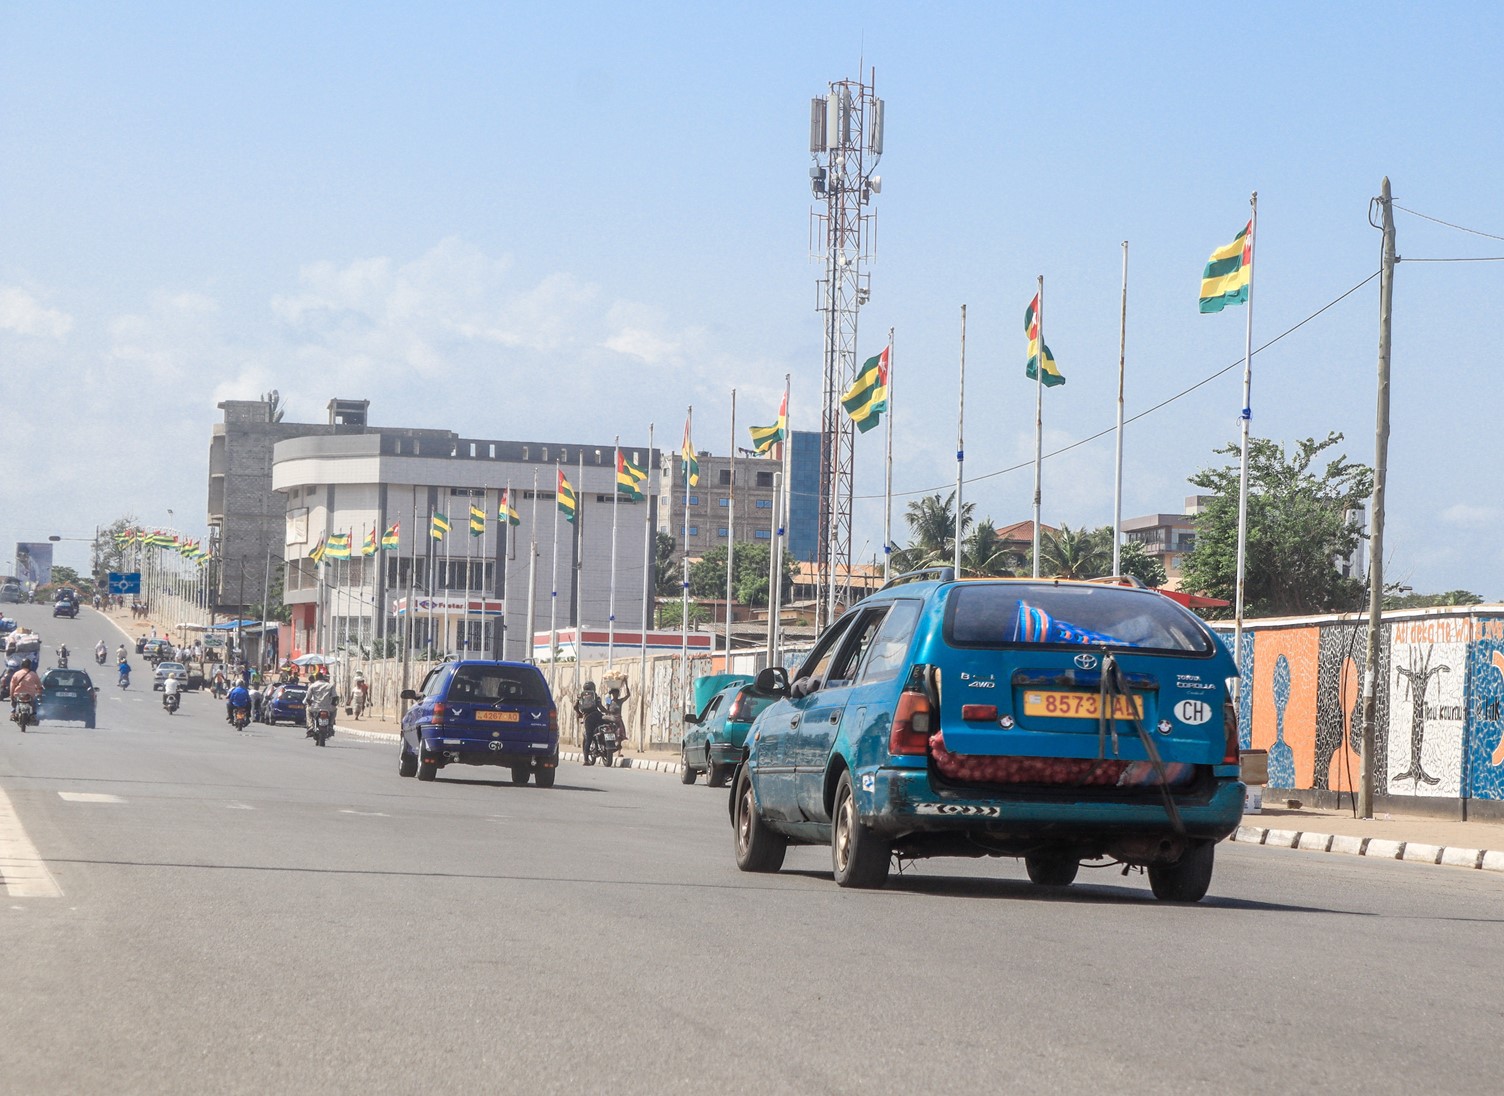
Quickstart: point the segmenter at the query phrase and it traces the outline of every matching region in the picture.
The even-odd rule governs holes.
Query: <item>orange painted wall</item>
[[[1314,771],[1318,667],[1320,632],[1318,627],[1299,628],[1261,630],[1255,633],[1252,746],[1268,750],[1276,742],[1277,712],[1273,688],[1274,672],[1280,656],[1284,655],[1290,667],[1290,694],[1283,715],[1283,740],[1294,751],[1295,788],[1312,787]]]

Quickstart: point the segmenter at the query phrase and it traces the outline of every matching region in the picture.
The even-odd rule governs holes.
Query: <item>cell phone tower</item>
[[[875,68],[868,81],[846,80],[830,83],[826,96],[812,98],[810,118],[811,187],[815,200],[824,202],[810,211],[811,254],[824,262],[817,309],[824,316],[824,365],[822,401],[819,518],[820,522],[816,566],[818,583],[817,624],[823,626],[834,619],[836,603],[851,604],[853,466],[855,426],[843,412],[841,397],[855,380],[859,309],[870,299],[870,277],[861,267],[875,258],[875,215],[868,207],[881,188],[881,178],[873,173],[883,153],[884,102],[874,94]]]

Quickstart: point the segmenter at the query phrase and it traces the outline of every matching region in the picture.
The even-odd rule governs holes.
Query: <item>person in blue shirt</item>
[[[248,689],[243,685],[238,684],[228,692],[226,700],[226,721],[233,724],[233,714],[236,707],[250,709],[250,695]]]
[[[131,671],[131,667],[127,660],[122,656],[119,661],[117,666],[119,682],[123,685],[128,686]]]

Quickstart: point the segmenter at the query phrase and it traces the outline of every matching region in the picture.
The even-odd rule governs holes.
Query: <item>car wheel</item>
[[[554,786],[557,768],[549,767],[537,769],[535,776],[536,785],[540,788],[550,788]]]
[[[833,820],[832,845],[833,872],[836,883],[841,886],[867,889],[880,887],[886,882],[891,856],[891,844],[877,836],[861,823],[857,815],[851,776],[849,771],[842,773],[836,793]]]
[[[85,721],[85,729],[95,729],[96,724],[94,718],[90,718]]]
[[[424,760],[419,753],[419,762],[416,774],[417,779],[424,781],[433,781],[436,777],[439,766],[436,762],[429,762]]]
[[[1178,861],[1172,864],[1152,864],[1147,868],[1152,891],[1156,898],[1166,901],[1192,903],[1200,901],[1206,894],[1212,877],[1214,864],[1214,842],[1200,841],[1189,845]]]
[[[523,786],[527,784],[530,774],[530,770],[527,764],[511,766],[511,783],[515,786]]]
[[[781,868],[787,849],[787,839],[771,830],[762,819],[757,809],[750,777],[743,771],[736,788],[734,824],[735,857],[738,868],[745,872],[767,873],[776,872]]]
[[[720,788],[725,786],[728,776],[726,767],[707,762],[709,766],[706,771],[706,785],[713,788]]]
[[[1025,866],[1029,878],[1033,883],[1044,886],[1061,887],[1070,885],[1076,877],[1079,869],[1079,860],[1066,854],[1051,853],[1025,855]]]
[[[681,783],[685,785],[692,785],[695,781],[698,774],[697,770],[689,764],[685,750],[681,746]]]
[[[416,754],[408,749],[405,743],[400,746],[398,774],[402,777],[413,777],[419,769],[419,762]]]

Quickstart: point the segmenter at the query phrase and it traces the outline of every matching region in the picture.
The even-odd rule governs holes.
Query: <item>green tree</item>
[[[1110,529],[1107,538],[1102,537],[1102,530],[1088,530],[1083,527],[1074,529],[1062,523],[1059,529],[1052,532],[1041,530],[1040,545],[1040,576],[1079,579],[1099,577],[1111,570],[1111,557]]]
[[[657,605],[657,627],[666,629],[680,627],[682,600],[675,598],[667,598]],[[711,614],[707,608],[692,601],[689,604],[688,620],[692,627],[709,622]]]
[[[1452,606],[1461,606],[1481,604],[1484,599],[1471,591],[1456,589],[1437,594],[1417,593],[1407,587],[1389,587],[1386,583],[1386,590],[1383,600],[1383,609],[1390,610]]]
[[[1156,556],[1149,554],[1142,544],[1134,541],[1127,541],[1120,546],[1120,568],[1123,574],[1137,578],[1147,586],[1154,588],[1163,587],[1167,581],[1167,574],[1161,561]],[[1107,536],[1110,570],[1110,552],[1112,531],[1110,527],[1104,527]]]
[[[736,601],[753,606],[765,606],[768,602],[768,578],[770,545],[753,542],[735,544],[733,594]],[[690,564],[690,593],[693,598],[723,599],[725,595],[727,549],[723,545],[708,550],[700,560]],[[785,550],[783,589],[785,598],[790,594],[797,564]]]
[[[1018,550],[1000,540],[993,522],[989,517],[975,524],[970,534],[962,540],[962,574],[970,576],[1011,577],[1022,570],[1026,558]]]
[[[909,503],[905,517],[910,530],[910,545],[894,553],[894,570],[904,572],[924,568],[950,565],[954,561],[956,532],[955,495],[953,491],[943,498],[938,494],[922,497]],[[975,503],[962,503],[962,537],[972,525]]]
[[[1250,439],[1247,535],[1245,567],[1245,611],[1251,615],[1294,615],[1359,609],[1365,602],[1365,585],[1361,580],[1343,577],[1335,563],[1353,554],[1365,534],[1348,518],[1372,494],[1372,469],[1335,454],[1320,468],[1316,461],[1344,437],[1335,431],[1320,441],[1310,437],[1297,443],[1292,453],[1269,439]],[[1201,470],[1189,482],[1214,496],[1197,518],[1196,542],[1183,567],[1182,587],[1231,601],[1235,599],[1239,480],[1237,460],[1226,466]],[[1240,450],[1234,444],[1215,451],[1235,458]]]
[[[657,596],[671,596],[680,593],[682,581],[679,562],[675,557],[676,542],[671,534],[661,531],[655,531],[654,585]]]

